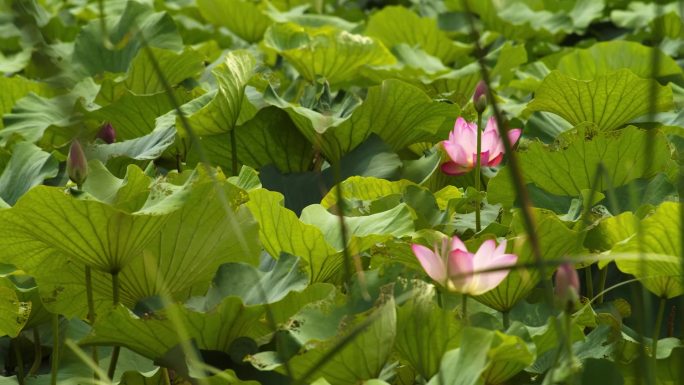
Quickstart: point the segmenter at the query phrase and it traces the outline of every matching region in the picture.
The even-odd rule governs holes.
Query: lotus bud
[[[576,302],[579,298],[579,291],[580,285],[578,273],[572,264],[568,263],[564,263],[559,266],[555,276],[555,293],[559,300],[564,304]]]
[[[116,132],[112,125],[108,122],[102,126],[98,134],[97,133],[97,138],[98,138],[104,141],[105,143],[110,144],[116,141]]]
[[[482,80],[480,80],[477,85],[474,92],[472,101],[474,105],[475,110],[480,114],[482,114],[486,108],[487,104],[487,87],[486,83]]]
[[[77,139],[74,139],[71,144],[66,164],[66,168],[70,179],[80,187],[86,180],[88,173],[88,169],[87,160],[81,145]]]

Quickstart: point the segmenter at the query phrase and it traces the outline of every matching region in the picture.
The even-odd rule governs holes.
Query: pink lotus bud
[[[579,291],[580,285],[578,273],[572,264],[568,263],[564,263],[559,266],[555,276],[555,293],[559,300],[560,300],[564,303],[577,301],[579,298]]]
[[[87,160],[83,150],[78,140],[74,139],[71,144],[66,164],[66,168],[70,179],[80,187],[86,180],[88,173],[88,169]]]
[[[480,80],[477,85],[474,92],[472,102],[473,100],[474,107],[477,112],[481,114],[486,108],[487,104],[487,87],[486,83],[482,80]]]
[[[442,171],[450,175],[460,175],[468,172],[474,168],[477,162],[477,124],[465,121],[461,116],[456,121],[454,129],[450,134],[448,140],[442,142],[445,150],[451,160],[442,165]],[[482,135],[481,152],[480,154],[482,167],[495,167],[502,161],[505,150],[503,143],[501,139],[496,121],[493,117],[490,117]],[[510,129],[507,134],[512,146],[517,142],[521,134],[521,129]]]
[[[112,125],[108,122],[109,123],[104,124],[101,128],[96,137],[104,141],[105,143],[110,144],[116,141],[116,132]]]

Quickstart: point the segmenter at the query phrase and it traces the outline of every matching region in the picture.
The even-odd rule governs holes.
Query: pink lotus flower
[[[576,302],[579,298],[579,291],[580,285],[578,273],[572,264],[568,263],[564,263],[559,266],[555,276],[555,295],[563,302]]]
[[[442,142],[450,160],[441,166],[443,172],[450,175],[460,175],[468,172],[474,168],[477,162],[477,132],[478,128],[476,123],[466,121],[461,116],[456,121],[454,129],[450,134],[448,140]],[[481,138],[481,163],[482,167],[494,167],[500,164],[505,150],[503,143],[499,135],[496,120],[492,117],[490,117]],[[508,131],[508,137],[512,145],[520,139],[521,129],[512,129]]]
[[[505,254],[507,241],[502,241],[498,246],[494,240],[485,240],[475,254],[468,252],[464,244],[458,237],[454,236],[450,241],[445,238],[440,245],[435,245],[434,250],[418,244],[413,244],[412,249],[427,274],[435,281],[449,290],[472,295],[480,295],[498,286],[507,276],[512,266],[516,263],[518,257],[514,254]],[[502,270],[495,271],[479,272],[498,268]]]

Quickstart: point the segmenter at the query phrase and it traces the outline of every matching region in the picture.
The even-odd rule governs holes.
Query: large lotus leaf
[[[449,351],[442,357],[439,372],[432,377],[427,385],[438,385],[442,384],[461,385],[476,385],[482,383],[480,377],[486,368],[487,362],[487,356],[494,337],[494,332],[487,330],[476,328],[464,328],[461,337],[460,347],[456,349]]]
[[[638,178],[649,178],[664,170],[670,157],[668,145],[663,133],[649,133],[633,127],[628,127],[617,132],[597,133],[591,140],[586,140],[581,130],[568,137],[567,147],[552,152],[542,143],[531,143],[527,151],[517,153],[526,183],[531,183],[552,194],[575,197],[580,196],[582,191],[594,189],[601,192],[625,185]],[[507,206],[512,205],[516,196],[508,170],[504,169],[490,182],[488,200],[494,203],[502,203]],[[647,153],[644,145],[648,140],[648,135],[653,135],[653,152]],[[598,186],[593,186],[596,173],[600,171],[599,167],[603,167],[607,174],[598,179]]]
[[[310,374],[309,381],[321,377],[332,385],[346,385],[370,379],[377,378],[392,353],[396,332],[396,325],[397,319],[394,301],[391,297],[387,302],[366,315],[360,316],[347,324],[345,329],[335,338],[318,344],[312,349],[291,359],[289,363],[290,369],[295,379],[299,379],[306,374]],[[347,337],[352,339],[325,361],[320,362]],[[357,328],[362,328],[353,336]]]
[[[191,289],[196,292],[206,288],[220,265],[230,262],[256,263],[260,249],[258,238],[258,228],[248,209],[240,205],[248,199],[246,193],[230,184],[223,182],[201,181],[194,186],[183,207],[169,215],[167,220],[146,246],[143,256],[135,260],[121,272],[120,277],[122,301],[131,306],[141,299],[163,293],[182,300],[186,298]],[[224,195],[223,199],[219,198],[219,193]]]
[[[20,137],[29,142],[38,142],[47,128],[51,126],[66,127],[75,124],[78,120],[76,115],[72,114],[76,100],[75,96],[71,94],[62,95],[51,98],[45,98],[33,93],[29,93],[28,95],[18,101],[12,109],[12,112],[4,115],[3,120],[5,128],[0,131],[0,145],[4,145],[15,135]]]
[[[169,374],[159,367],[154,373],[142,373],[138,371],[128,371],[122,374],[120,385],[163,385],[167,384]],[[259,385],[260,383],[256,381],[244,381],[239,378],[232,369],[227,369],[210,377],[205,377],[200,380],[203,384],[210,385]]]
[[[85,152],[88,159],[97,160],[106,163],[109,159],[122,156],[133,159],[142,160],[153,160],[159,158],[167,148],[174,144],[177,129],[173,126],[166,126],[154,130],[148,134],[134,139],[108,144],[97,143],[87,147]]]
[[[125,212],[98,201],[76,198],[60,188],[38,186],[26,193],[16,204],[13,209],[3,212],[2,231],[0,236],[4,243],[3,254],[13,256],[10,262],[22,267],[23,261],[15,259],[23,255],[47,251],[55,251],[104,272],[117,273],[136,258],[140,257],[144,248],[161,228],[169,213],[176,209],[178,204],[174,199],[169,199],[169,205],[162,202],[155,207],[135,213]]]
[[[453,41],[438,27],[436,19],[422,18],[407,8],[396,6],[391,6],[384,8],[370,17],[365,30],[366,35],[377,38],[390,48],[403,44],[420,49],[430,55],[438,58],[443,62],[447,64],[453,63],[469,53],[471,47],[462,43]]]
[[[259,168],[269,165],[273,165],[279,170],[285,173],[303,172],[309,170],[313,163],[314,152],[313,146],[299,131],[285,111],[275,107],[266,107],[258,112],[255,117],[235,129],[237,155],[239,162],[250,167]],[[213,163],[228,169],[231,167],[232,151],[230,134],[221,134],[202,137],[201,142],[206,154]]]
[[[258,4],[252,1],[246,0],[198,0],[197,6],[203,17],[213,24],[225,27],[238,36],[250,43],[255,43],[261,40],[267,28],[271,25],[272,21],[265,12],[266,8],[265,2]]]
[[[203,57],[197,52],[191,49],[187,49],[180,53],[177,53],[171,50],[151,47],[149,51],[140,51],[130,64],[124,83],[128,90],[133,93],[138,95],[143,94],[154,94],[166,91],[162,80],[162,76],[170,86],[174,86],[186,79],[191,78],[201,73],[204,69]],[[158,63],[160,74],[155,69],[150,55],[154,55],[154,59]]]
[[[365,66],[377,66],[394,64],[395,59],[383,44],[369,37],[350,33],[330,26],[312,27],[305,27],[290,23],[275,24],[268,29],[264,37],[265,44],[275,50],[291,63],[304,78],[311,81],[316,80],[317,76],[322,76],[332,85],[337,86],[343,83],[352,82],[357,77],[359,69]]]
[[[48,153],[43,151],[38,147],[28,142],[20,142],[14,146],[10,160],[0,175],[0,199],[11,205],[12,205],[25,193],[33,187],[40,184],[46,179],[51,178],[56,176],[58,171],[58,162]]]
[[[656,48],[645,46],[636,42],[616,40],[597,43],[588,48],[574,50],[560,59],[556,67],[561,73],[575,79],[586,80],[591,80],[599,76],[605,75],[624,68],[628,69],[641,78],[667,78],[682,74],[682,70],[674,60]],[[654,54],[658,56],[658,68],[654,70]]]
[[[304,223],[291,211],[282,206],[283,198],[281,194],[262,189],[249,191],[250,200],[247,205],[259,224],[259,236],[265,250],[275,258],[283,252],[302,258],[311,277],[311,282],[324,280],[334,274],[341,266],[341,260],[337,252],[327,241],[321,230],[315,226]]]
[[[328,243],[338,250],[342,250],[346,245],[353,252],[360,252],[369,248],[373,245],[387,240],[393,237],[400,237],[408,235],[414,231],[412,212],[406,204],[402,203],[389,210],[365,216],[344,216],[344,225],[346,229],[347,245],[344,244],[340,228],[341,221],[339,216],[331,213],[320,205],[311,205],[303,209],[301,216],[302,222],[316,227],[320,229]]]
[[[366,139],[374,132],[395,150],[400,150],[414,143],[424,141],[433,141],[451,128],[459,112],[453,105],[434,101],[426,94],[418,88],[402,81],[390,79],[385,81],[380,85],[369,88],[368,95],[362,105],[355,110],[349,118],[345,119],[327,116],[300,106],[296,106],[286,102],[272,94],[267,99],[273,104],[285,109],[300,130],[311,143],[317,143],[328,160],[335,162]]]
[[[206,305],[210,309],[227,296],[236,296],[241,298],[246,305],[251,305],[277,302],[281,300],[291,292],[304,290],[308,283],[308,277],[301,266],[299,258],[284,253],[276,262],[271,270],[264,271],[243,263],[229,263],[221,265],[216,273],[211,286],[206,296],[207,300]]]
[[[212,72],[218,84],[218,91],[213,98],[204,106],[190,115],[188,119],[190,124],[197,135],[210,135],[224,133],[234,129],[239,117],[247,83],[253,75],[256,63],[254,58],[247,51],[237,50],[226,55],[225,61],[215,68]]]
[[[623,9],[614,9],[610,14],[611,21],[616,25],[624,28],[635,29],[647,27],[659,14],[663,15],[672,12],[679,13],[679,4],[675,2],[666,3],[648,2],[633,2],[629,1]]]
[[[488,353],[488,364],[482,376],[486,384],[502,384],[509,379],[533,363],[535,359],[535,355],[530,350],[523,339],[514,335],[508,335],[498,331],[495,332],[492,345]]]
[[[337,189],[342,189],[341,196],[346,200],[351,200],[372,201],[390,195],[397,194],[401,194],[407,186],[416,185],[408,180],[390,181],[373,177],[353,176],[346,179],[332,188],[325,196],[320,203],[324,208],[329,209],[337,204],[340,193]]]
[[[92,111],[87,114],[91,118],[111,123],[116,131],[116,139],[120,141],[132,139],[148,134],[154,130],[156,126],[155,121],[158,117],[174,109],[168,94],[163,93],[159,93],[152,95],[135,95],[127,90],[123,95],[112,103],[97,110]],[[186,101],[189,96],[188,92],[182,89],[174,91],[176,100],[181,101]]]
[[[150,7],[137,2],[132,1],[126,3],[126,8],[119,18],[106,18],[107,35],[103,36],[100,20],[91,20],[81,31],[74,42],[73,59],[73,64],[82,67],[85,77],[106,72],[118,73],[127,71],[131,62],[143,46],[143,39],[148,46],[178,51],[182,49],[182,41],[172,18],[164,12],[154,13]]]
[[[53,94],[53,92],[47,85],[29,80],[19,76],[15,76],[13,77],[0,77],[0,87],[3,91],[0,95],[0,117],[5,114],[11,111],[16,102],[31,92],[41,96],[49,96]],[[0,129],[4,128],[4,124],[0,118]]]
[[[551,261],[565,257],[581,250],[583,234],[569,229],[565,225],[555,214],[542,210],[534,210],[535,231],[539,242],[539,248],[543,261]],[[545,270],[546,277],[542,277],[541,272],[537,267],[512,270],[499,286],[484,294],[476,297],[477,300],[499,311],[508,311],[529,294],[541,280],[551,276],[553,269],[547,266]],[[509,240],[507,249],[518,256],[517,264],[535,264],[535,257],[531,245],[525,232],[525,228],[519,211],[514,217],[512,227],[517,237]]]
[[[96,160],[93,160],[88,162],[88,178],[81,188],[86,192],[98,200],[111,205],[116,208],[129,212],[134,212],[142,208],[147,200],[150,193],[150,187],[153,183],[153,179],[144,173],[144,171],[135,165],[128,165],[123,179],[116,177],[100,162]]]
[[[422,287],[422,291],[418,292],[405,304],[397,309],[397,335],[395,347],[399,354],[424,378],[430,378],[437,373],[444,353],[458,347],[462,326],[455,318],[453,313],[441,308],[433,301],[434,291],[426,287]]]
[[[640,78],[628,69],[622,69],[617,71],[595,77],[589,81],[575,79],[558,71],[552,71],[536,90],[534,99],[527,107],[529,111],[547,111],[558,115],[573,125],[589,122],[595,124],[601,130],[611,130],[616,129],[635,118],[654,112],[671,110],[674,106],[671,86],[662,86],[652,79]]]
[[[31,303],[23,302],[19,301],[16,292],[10,288],[6,287],[0,286],[0,337],[5,336],[16,337],[20,332],[28,320],[31,312]]]
[[[199,312],[179,304],[175,304],[142,318],[137,317],[127,308],[120,306],[99,318],[95,323],[93,333],[80,342],[84,344],[123,346],[147,358],[159,360],[175,346],[193,342],[198,349],[228,352],[232,342],[239,337],[259,338],[263,331],[260,321],[264,315],[264,305],[245,306],[238,297],[228,297],[209,312]],[[178,330],[186,330],[188,340],[183,340]]]
[[[645,287],[658,296],[662,297],[671,298],[684,294],[682,263],[682,246],[679,240],[682,226],[680,215],[681,204],[673,202],[665,202],[660,205],[654,213],[642,221],[638,233],[632,236],[628,242],[619,244],[612,249],[612,254],[619,269],[624,272],[633,275],[641,281]]]

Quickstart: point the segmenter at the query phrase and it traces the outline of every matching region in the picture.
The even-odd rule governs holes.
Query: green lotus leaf
[[[340,216],[331,213],[320,205],[309,205],[302,212],[300,219],[303,223],[314,226],[320,230],[328,243],[336,249],[341,251],[345,246],[354,252],[361,252],[376,244],[394,237],[400,237],[408,235],[414,231],[412,212],[404,202],[391,209],[366,216],[344,216],[344,225],[346,229],[347,245],[344,244],[340,228]]]
[[[658,296],[666,298],[672,298],[684,294],[684,285],[682,281],[682,246],[678,240],[681,232],[682,223],[679,215],[681,208],[679,203],[671,202],[665,202],[660,205],[653,214],[641,221],[640,232],[632,236],[627,242],[616,245],[613,249],[611,254],[615,257],[615,263],[621,271],[635,276],[649,290]]]
[[[159,93],[152,95],[135,95],[128,91],[126,91],[117,99],[111,103],[101,108],[87,113],[87,117],[110,123],[116,131],[116,137],[117,141],[123,141],[133,139],[148,134],[156,128],[155,121],[157,117],[170,111],[174,108],[170,100],[169,96],[163,93]],[[176,90],[174,95],[178,101],[183,101],[187,100],[189,96],[186,90]]]
[[[594,124],[601,130],[611,130],[619,128],[633,119],[648,114],[652,108],[654,112],[671,110],[674,106],[671,86],[662,86],[652,79],[642,79],[626,68],[617,71],[602,75],[598,75],[591,80],[577,80],[558,71],[552,71],[537,89],[533,101],[528,104],[527,111],[547,111],[558,115],[573,125],[590,122]],[[652,89],[656,94],[651,95]]]
[[[14,146],[10,160],[0,175],[0,199],[11,205],[15,203],[21,196],[33,187],[42,183],[44,180],[57,176],[58,168],[58,161],[48,153],[43,151],[38,147],[28,142],[20,142]]]
[[[443,137],[451,129],[459,111],[451,105],[434,101],[418,88],[398,80],[385,80],[381,85],[369,88],[368,96],[362,105],[355,109],[349,118],[342,118],[324,115],[312,110],[286,102],[271,92],[265,97],[268,102],[286,110],[303,135],[312,143],[317,143],[328,160],[334,162],[368,138],[371,133],[375,133],[395,150],[400,150],[414,143],[424,141],[433,141],[439,137]]]
[[[0,336],[5,336],[16,337],[24,327],[29,318],[31,311],[31,303],[26,302],[22,302],[18,299],[15,291],[8,287],[0,286]]]
[[[149,94],[154,94],[166,91],[162,81],[162,76],[170,86],[174,86],[186,79],[195,77],[204,70],[203,56],[191,49],[185,49],[182,53],[177,53],[171,50],[151,47],[149,52],[145,51],[139,52],[130,64],[124,83],[127,89],[134,94],[138,95]],[[150,55],[154,55],[154,59],[158,63],[160,74],[155,69]]]
[[[53,96],[54,91],[45,84],[37,82],[18,76],[11,77],[0,77],[0,87],[3,91],[0,95],[0,117],[5,114],[11,111],[16,102],[25,96],[30,93],[34,93],[40,96]],[[0,118],[0,129],[4,128],[3,120]]]
[[[342,189],[341,196],[346,200],[352,200],[370,201],[394,194],[401,194],[404,189],[410,185],[414,185],[414,183],[406,180],[390,181],[383,179],[371,177],[353,176],[336,185],[326,194],[321,203],[324,208],[329,209],[337,204],[340,192],[337,190]]]
[[[459,385],[475,385],[481,383],[480,378],[486,367],[487,363],[487,356],[494,337],[494,331],[471,327],[463,329],[459,348],[446,352],[442,358],[439,372],[432,377],[427,385],[436,385],[444,383]]]
[[[106,72],[117,73],[126,72],[131,62],[143,46],[143,35],[145,44],[154,47],[177,51],[182,50],[182,41],[174,21],[166,12],[153,12],[150,6],[133,1],[125,3],[125,9],[118,19],[114,17],[106,19],[108,35],[104,36],[100,20],[92,20],[86,26],[82,28],[74,43],[72,62],[75,66],[79,66],[84,76],[90,76]]]
[[[264,248],[270,255],[277,257],[283,252],[302,258],[310,276],[312,282],[325,280],[335,274],[342,266],[341,256],[327,241],[322,231],[315,226],[304,223],[291,211],[282,206],[283,198],[281,194],[262,189],[249,192],[250,199],[247,205],[259,224],[259,236]]]
[[[133,213],[123,211],[98,201],[77,198],[59,188],[39,186],[32,189],[17,202],[13,209],[2,212],[3,218],[2,225],[4,229],[1,236],[6,246],[2,254],[11,256],[9,263],[14,263],[23,268],[24,261],[16,260],[19,256],[27,254],[56,252],[107,273],[118,273],[136,258],[140,257],[144,248],[161,228],[169,213],[178,208],[178,195]]]
[[[247,51],[235,50],[226,55],[225,61],[215,68],[212,72],[218,84],[218,91],[209,102],[202,98],[204,105],[197,109],[188,117],[189,123],[197,135],[213,135],[227,132],[234,129],[240,115],[246,85],[252,76],[256,65],[255,59]],[[188,109],[198,108],[192,101],[190,105],[185,105]],[[187,135],[184,130],[179,130],[183,135]]]
[[[536,357],[530,350],[523,339],[514,335],[509,335],[495,330],[491,347],[488,353],[488,364],[482,376],[485,382],[489,384],[501,384],[517,374],[533,363]]]
[[[575,197],[580,196],[583,190],[594,190],[602,192],[625,185],[639,178],[649,178],[666,169],[667,163],[670,158],[668,145],[663,133],[653,133],[653,153],[647,153],[644,145],[648,140],[649,133],[631,126],[617,132],[598,133],[587,141],[582,130],[569,134],[562,148],[552,151],[540,143],[531,143],[527,150],[519,152],[518,156],[523,174],[526,183],[532,183],[543,190],[556,195]],[[492,180],[488,190],[488,200],[493,203],[502,203],[506,206],[512,205],[516,196],[508,170],[504,169]],[[597,187],[593,185],[601,166],[607,173],[599,178]]]
[[[204,18],[211,23],[216,25],[225,27],[238,36],[250,43],[255,43],[261,40],[267,28],[272,24],[272,20],[266,15],[266,2],[256,3],[252,1],[244,0],[198,0],[197,7]]]
[[[424,378],[431,378],[438,372],[441,359],[446,352],[458,347],[462,325],[454,320],[454,314],[441,308],[433,301],[434,291],[428,288],[427,284],[423,284],[419,292],[405,304],[397,309],[397,335],[395,348],[402,357]]]
[[[116,345],[125,347],[145,357],[152,359],[159,359],[176,346],[194,341],[196,348],[204,350],[228,351],[232,342],[239,337],[247,337],[256,338],[261,336],[264,330],[260,323],[265,311],[263,305],[245,306],[238,297],[228,297],[210,312],[200,312],[178,304],[171,305],[163,310],[140,318],[123,306],[118,307],[100,317],[93,327],[93,333],[80,342],[81,344],[106,345]],[[188,340],[184,340],[177,331],[179,327],[185,328]]]
[[[588,48],[574,50],[560,59],[556,67],[561,73],[575,79],[582,80],[592,80],[599,76],[606,75],[624,68],[629,70],[641,78],[668,78],[682,75],[682,70],[674,60],[659,50],[635,42],[616,40],[597,43]],[[658,56],[658,66],[655,73],[653,67],[654,54]]]
[[[267,46],[275,50],[290,62],[304,78],[310,81],[316,80],[317,76],[322,76],[333,86],[354,81],[357,76],[357,71],[364,66],[378,66],[394,64],[395,59],[383,44],[369,37],[350,33],[330,26],[312,27],[305,27],[291,23],[273,24],[265,33],[264,42]]]
[[[346,324],[344,330],[335,338],[319,343],[312,349],[291,359],[289,363],[293,376],[297,379],[310,372],[309,381],[321,377],[332,385],[344,385],[354,383],[369,379],[377,378],[391,354],[396,334],[396,324],[397,320],[394,301],[391,297],[388,301],[364,316],[360,316]],[[319,361],[334,349],[339,349],[334,355],[324,362]],[[345,338],[353,338],[347,344],[338,348],[338,344]],[[350,336],[356,328],[361,328],[356,335]]]
[[[443,63],[450,64],[460,59],[471,51],[471,46],[451,40],[446,33],[439,29],[436,20],[428,18],[422,18],[407,8],[396,6],[389,6],[370,16],[364,34],[379,39],[390,49],[404,43],[410,47],[415,47],[432,56],[439,58]]]
[[[538,209],[534,210],[535,230],[539,243],[540,252],[544,261],[559,259],[572,254],[581,250],[582,239],[583,235],[579,232],[568,229],[558,217],[552,213]],[[555,269],[546,267],[546,277],[542,277],[538,268],[533,268],[512,270],[499,286],[488,292],[475,298],[480,302],[501,312],[509,311],[520,301],[526,297],[536,286],[540,280],[551,276]],[[512,228],[517,237],[509,240],[509,249],[518,256],[518,264],[531,263],[535,262],[533,251],[525,233],[525,228],[522,221],[521,215],[518,211],[513,219]]]
[[[292,122],[286,112],[275,107],[267,107],[262,109],[250,120],[235,128],[237,157],[240,163],[250,167],[259,168],[269,165],[273,165],[279,170],[285,173],[303,172],[309,170],[313,162],[314,153],[313,147]],[[201,139],[203,149],[213,163],[227,169],[232,168],[232,149],[230,133],[206,136]],[[190,162],[194,161],[197,156],[196,152],[191,152]]]
[[[173,126],[158,127],[146,135],[137,138],[109,144],[103,143],[96,143],[88,146],[85,151],[87,159],[92,160],[98,160],[104,163],[113,158],[120,157],[125,157],[140,160],[153,160],[159,158],[164,152],[168,148],[173,145],[176,137],[176,128]]]

